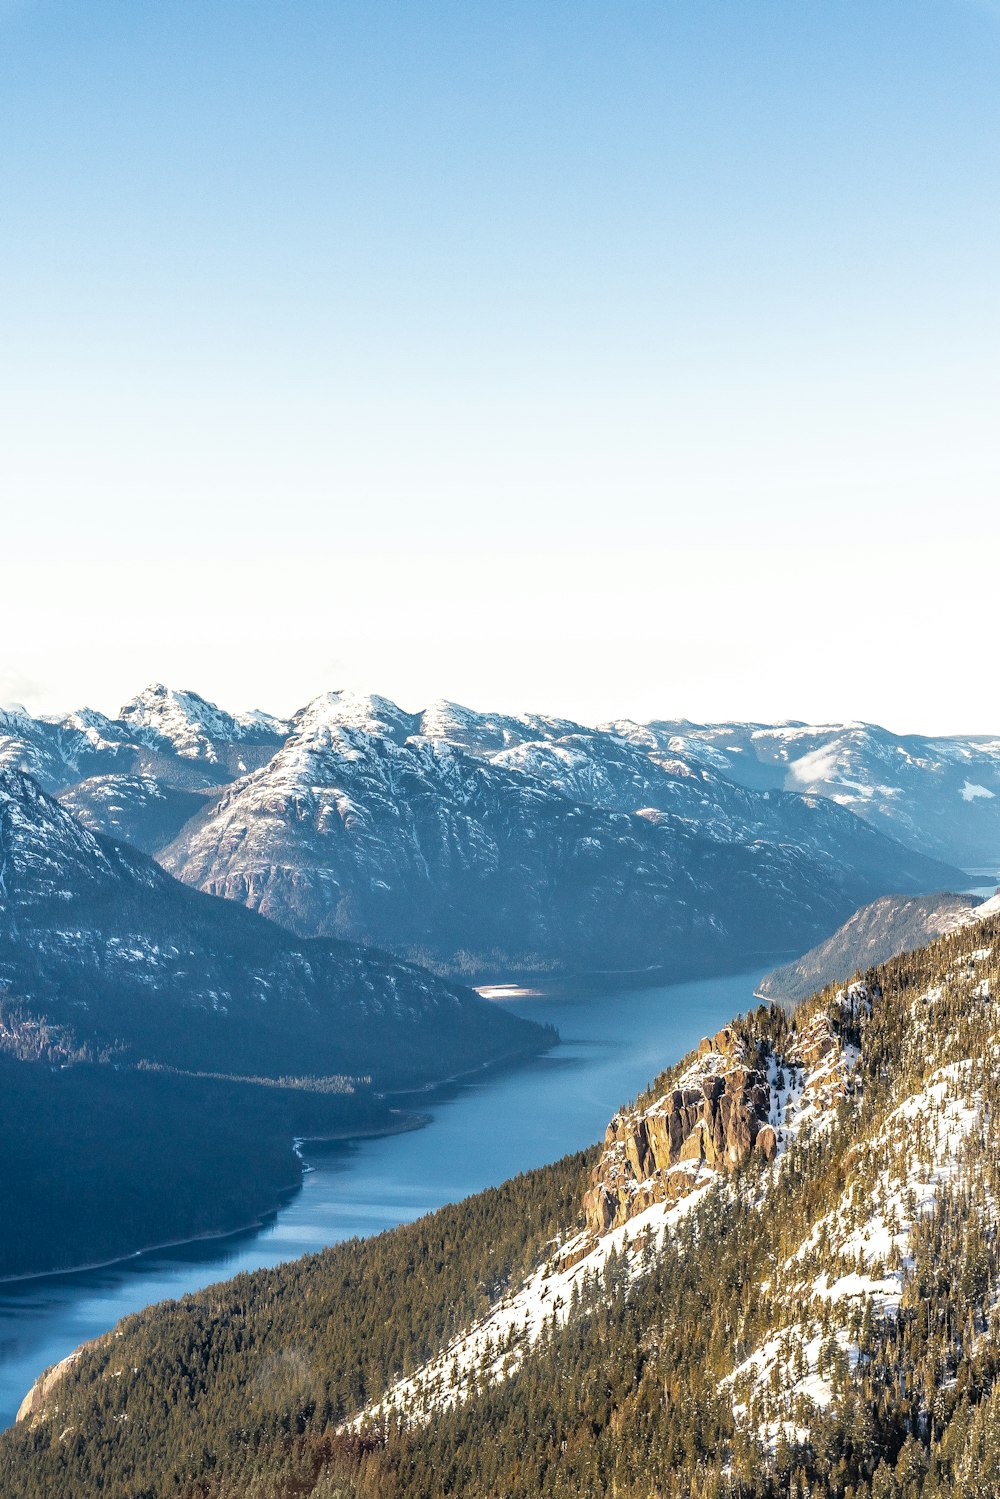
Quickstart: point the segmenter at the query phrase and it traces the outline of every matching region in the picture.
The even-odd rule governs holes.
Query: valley
[[[870,970],[860,982],[824,990],[790,1012],[764,1005],[735,1017],[613,1112],[602,1141],[384,1234],[243,1276],[128,1319],[40,1388],[18,1426],[0,1440],[0,1478],[13,1499],[54,1492],[202,1496],[426,1496],[649,1494],[705,1499],[992,1494],[1000,1477],[993,1431],[998,1357],[997,1324],[996,1004],[1000,919],[993,915]]]
[[[646,1346],[655,1284],[683,1286],[709,1232],[735,1285],[742,1273],[724,1246],[771,1193],[807,1246],[810,1173],[856,1108],[883,996],[946,955],[958,956],[930,994],[965,986],[958,1016],[991,994],[989,977],[970,990],[975,961],[992,955],[997,902],[961,892],[970,878],[912,831],[933,805],[956,857],[991,857],[954,816],[956,766],[972,766],[986,804],[994,741],[901,743],[870,726],[582,725],[536,715],[483,715],[446,702],[414,714],[376,696],[324,693],[286,722],[268,714],[232,715],[196,695],[155,686],[110,718],[85,711],[58,721],[8,713],[0,726],[0,1180],[9,1212],[0,1265],[0,1407],[10,1421],[41,1368],[57,1367],[34,1391],[8,1449],[34,1452],[9,1470],[15,1493],[79,1479],[77,1456],[101,1475],[96,1491],[232,1498],[259,1467],[263,1499],[324,1492],[431,1494],[445,1452],[482,1491],[536,1492],[501,1443],[488,1464],[463,1446],[463,1424],[500,1404],[505,1442],[550,1380],[553,1349],[609,1340],[614,1362],[633,1333]],[[789,1443],[807,1465],[815,1445],[805,1391],[843,1394],[842,1360],[804,1320],[801,1335],[758,1328],[759,1353],[710,1354],[721,1373],[711,1391],[687,1368],[715,1434],[708,1496],[724,1492],[721,1462],[781,1474]],[[191,1324],[198,1392],[189,1413],[207,1443],[228,1432],[217,1479],[177,1431],[162,1429],[143,1363],[115,1370],[114,1433],[93,1457],[94,1420],[50,1426],[116,1340]],[[947,1160],[919,1182],[950,1181],[965,1158],[959,1136],[986,1085],[935,1031],[931,1103],[910,1109],[924,1123],[945,1107]],[[251,1428],[229,1431],[229,1358],[214,1341],[257,1339],[259,1298],[275,1285],[284,1308],[262,1370],[252,1357],[245,1375],[270,1390]],[[643,1482],[649,1458],[615,1441],[610,1467],[593,1413],[571,1439],[610,1479]],[[902,1316],[906,1276],[859,1250],[856,1270],[881,1315]],[[907,1232],[893,1225],[910,1198],[871,1209],[901,1256]],[[838,1428],[841,1471],[871,1476]],[[819,945],[766,975],[767,964],[820,940]],[[869,782],[891,760],[903,784]],[[792,1390],[788,1411],[768,1394],[774,1384]],[[592,1349],[580,1369],[585,1386],[598,1372]],[[857,969],[865,976],[844,994],[834,985]],[[695,1440],[671,1414],[671,1441]],[[304,1309],[320,1298],[323,1328]]]
[[[660,1067],[664,1056],[680,1053],[749,1002],[760,971],[652,989],[592,990],[513,1002],[512,1012],[558,1027],[560,1046],[529,1061],[431,1091],[401,1096],[395,1102],[432,1116],[429,1125],[412,1133],[324,1147],[308,1143],[301,1149],[310,1169],[283,1208],[257,1231],[134,1256],[116,1265],[18,1283],[0,1281],[0,1423],[9,1424],[38,1373],[145,1305],[192,1292],[223,1278],[277,1264],[351,1237],[378,1233],[593,1142],[622,1098],[638,1091]]]

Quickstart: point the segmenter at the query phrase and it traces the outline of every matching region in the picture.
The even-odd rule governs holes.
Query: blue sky
[[[982,664],[995,623],[1000,395],[1000,7],[971,0],[663,0],[659,3],[223,3],[0,0],[0,462],[6,555],[0,697],[47,710],[87,700],[111,708],[152,677],[196,688],[231,705],[288,708],[337,684],[385,691],[412,707],[441,694],[484,706],[544,708],[580,716],[869,717],[900,728],[1000,730],[1000,712]]]

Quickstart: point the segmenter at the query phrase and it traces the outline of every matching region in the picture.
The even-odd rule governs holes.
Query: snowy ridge
[[[637,724],[622,720],[607,726],[650,754],[679,753],[746,786],[823,796],[913,847],[965,866],[1000,866],[1000,738],[991,735],[945,738],[894,734],[877,725],[860,722],[820,725],[791,722],[771,725],[740,722],[695,725],[682,720]]]
[[[277,743],[287,735],[289,725],[260,711],[236,716],[226,712],[194,692],[170,689],[161,684],[152,684],[120,709],[119,722],[127,727],[139,741],[154,747],[166,743],[180,758],[205,760],[215,763],[219,758],[218,745],[273,739]]]
[[[762,1288],[773,1296],[775,1332],[739,1362],[721,1386],[731,1393],[736,1420],[749,1425],[773,1452],[779,1441],[807,1441],[815,1414],[830,1409],[843,1395],[845,1383],[864,1372],[866,1330],[873,1320],[897,1318],[914,1293],[917,1249],[926,1227],[953,1192],[970,1204],[985,1233],[992,1233],[998,1205],[984,1179],[984,1167],[994,1148],[992,1098],[1000,1081],[997,1050],[939,1060],[962,1043],[945,1033],[934,1012],[947,1003],[945,988],[966,994],[966,1021],[980,1012],[991,1025],[995,995],[983,968],[996,972],[993,946],[969,953],[944,981],[913,999],[906,1050],[923,1079],[852,1147],[852,1173],[836,1204],[814,1222],[809,1233],[786,1259],[773,1285]]]
[[[717,1174],[706,1170],[685,1198],[669,1207],[659,1203],[595,1242],[582,1233],[552,1246],[552,1255],[515,1291],[503,1298],[489,1315],[453,1341],[436,1357],[409,1376],[395,1382],[382,1398],[358,1414],[344,1429],[362,1430],[396,1420],[419,1423],[431,1419],[436,1412],[454,1406],[473,1393],[480,1381],[495,1382],[510,1378],[517,1371],[527,1351],[553,1327],[563,1324],[587,1294],[598,1291],[600,1277],[614,1255],[630,1280],[641,1274],[670,1231],[697,1206]]]
[[[0,723],[0,763],[28,770],[90,827],[152,854],[180,879],[272,917],[300,935],[341,937],[382,946],[467,976],[563,969],[685,968],[735,961],[752,951],[802,948],[884,890],[916,892],[963,884],[960,872],[904,848],[896,825],[877,831],[822,790],[784,787],[790,763],[767,760],[767,729],[732,725],[720,736],[691,724],[593,728],[543,714],[481,713],[444,700],[412,713],[376,694],[337,690],[318,695],[288,722],[266,713],[233,714],[198,695],[156,683],[146,688],[113,719],[84,709],[57,722],[14,713]],[[964,757],[941,758],[971,786],[991,787],[979,743]],[[774,733],[795,742],[795,763],[833,730],[788,726]],[[1000,798],[958,796],[954,804],[976,822],[999,813]]]
[[[737,1422],[751,1426],[773,1452],[779,1440],[805,1441],[811,1419],[838,1399],[839,1384],[857,1374],[865,1358],[857,1330],[862,1317],[886,1318],[898,1314],[914,1271],[912,1239],[950,1189],[968,1190],[990,1141],[990,1118],[984,1101],[983,1064],[967,1056],[934,1066],[911,1095],[901,1100],[851,1152],[866,1174],[853,1178],[834,1207],[820,1216],[762,1293],[774,1299],[774,1331],[755,1348],[744,1352],[719,1387],[730,1395]],[[791,1151],[832,1128],[842,1101],[851,1099],[861,1052],[841,1031],[864,1032],[878,998],[861,982],[839,991],[828,1010],[814,1010],[790,1032],[787,1046],[768,1057],[769,1122],[776,1135],[776,1151],[756,1175],[732,1184],[725,1171],[700,1159],[680,1163],[686,1183],[673,1201],[641,1202],[642,1183],[634,1183],[638,1212],[602,1235],[586,1231],[552,1244],[547,1260],[482,1319],[347,1424],[354,1431],[425,1422],[492,1383],[513,1377],[531,1347],[602,1293],[602,1276],[613,1258],[630,1282],[647,1271],[673,1229],[702,1204],[709,1189],[737,1193],[766,1213],[770,1186],[784,1170]],[[729,1037],[670,1074],[669,1088],[694,1091],[753,1062],[743,1042]],[[968,954],[948,980],[968,983],[974,1001],[988,1006],[992,996],[979,971],[994,958],[992,946]],[[943,999],[938,985],[914,1000],[914,1050],[920,1049],[920,1016]],[[987,1223],[997,1214],[991,1197],[980,1197],[979,1210]],[[642,1115],[651,1119],[664,1104],[655,1098]],[[987,1067],[1000,1082],[1000,1062]]]
[[[638,967],[751,942],[748,892],[759,891],[752,941],[780,946],[787,931],[815,928],[824,910],[840,914],[860,889],[933,883],[938,873],[828,803],[770,791],[763,795],[673,758],[663,767],[620,738],[551,719],[476,714],[446,702],[413,716],[380,697],[335,691],[319,697],[296,714],[288,739],[265,764],[229,784],[212,805],[158,851],[165,866],[186,882],[252,906],[304,935],[348,936],[451,963],[461,953],[463,972],[574,964],[592,967]]]

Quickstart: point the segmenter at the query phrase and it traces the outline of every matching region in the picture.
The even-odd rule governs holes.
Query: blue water
[[[641,990],[592,992],[507,1003],[514,1012],[557,1025],[563,1040],[549,1055],[420,1097],[415,1106],[433,1116],[430,1125],[412,1133],[336,1146],[305,1148],[312,1169],[290,1201],[260,1230],[141,1255],[112,1266],[0,1286],[0,1426],[11,1423],[22,1398],[39,1372],[120,1319],[152,1302],[190,1292],[242,1271],[270,1266],[352,1236],[376,1233],[598,1140],[615,1108],[635,1095],[656,1073],[752,1002],[753,991],[766,966],[751,973]]]

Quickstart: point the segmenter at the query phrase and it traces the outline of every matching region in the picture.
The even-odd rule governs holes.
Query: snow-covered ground
[[[393,1385],[381,1400],[365,1409],[349,1423],[352,1428],[377,1425],[394,1416],[420,1421],[463,1400],[482,1378],[492,1382],[510,1377],[518,1368],[527,1350],[549,1329],[564,1323],[574,1305],[574,1298],[599,1279],[614,1253],[631,1279],[637,1277],[669,1233],[699,1203],[712,1183],[719,1180],[717,1173],[703,1167],[690,1193],[673,1205],[656,1204],[621,1227],[594,1241],[584,1232],[552,1247],[551,1256],[515,1291],[504,1297],[487,1316],[453,1341],[436,1358]],[[569,1263],[580,1250],[586,1251],[576,1263]]]
[[[899,1312],[914,1265],[912,1235],[917,1224],[933,1212],[944,1194],[955,1182],[971,1183],[988,1148],[989,1123],[983,1101],[983,1069],[994,1061],[969,1056],[935,1067],[909,1097],[904,1097],[854,1153],[858,1168],[834,1207],[814,1223],[809,1234],[782,1266],[774,1282],[785,1324],[745,1358],[722,1385],[732,1393],[736,1418],[754,1421],[763,1440],[773,1447],[782,1433],[792,1441],[802,1435],[801,1416],[810,1405],[825,1409],[835,1398],[833,1377],[856,1367],[861,1353],[849,1327],[866,1308],[876,1317],[893,1317]],[[963,973],[977,999],[989,999],[988,981],[972,976],[977,965],[993,955],[990,947],[971,954]],[[921,1017],[943,996],[937,985],[913,1002],[915,1037],[927,1031]],[[997,1206],[983,1198],[982,1209],[993,1218]]]

